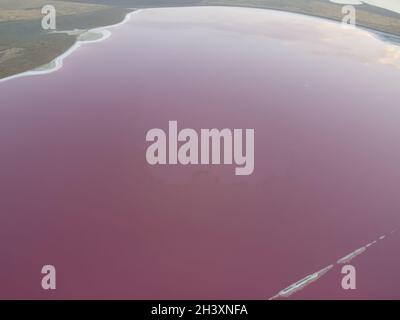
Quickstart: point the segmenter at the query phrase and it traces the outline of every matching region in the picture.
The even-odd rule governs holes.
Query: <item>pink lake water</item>
[[[238,8],[176,8],[143,10],[134,14],[128,22],[112,30],[112,36],[104,42],[84,45],[66,59],[61,70],[47,75],[17,78],[0,84],[0,298],[91,298],[170,299],[268,299],[292,283],[335,262],[342,257],[400,226],[400,89],[400,48],[381,41],[366,31],[344,28],[336,23],[315,18],[265,10]],[[145,160],[147,130],[155,128],[167,130],[168,120],[177,120],[179,128],[255,128],[255,170],[252,176],[235,176],[233,166],[149,166]],[[350,262],[357,268],[357,291],[342,291],[340,266],[336,265],[323,277],[290,298],[352,299],[357,298],[400,298],[399,256],[400,234],[393,233]],[[41,289],[41,267],[47,264],[55,265],[57,272],[57,290],[50,292]]]

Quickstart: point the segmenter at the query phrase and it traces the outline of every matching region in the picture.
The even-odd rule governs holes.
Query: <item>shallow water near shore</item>
[[[292,14],[258,9],[205,7],[140,10],[126,23],[117,27],[106,41],[85,45],[64,60],[63,67],[55,73],[9,80],[0,84],[0,189],[2,196],[0,204],[1,297],[40,298],[48,294],[40,289],[40,270],[44,264],[54,264],[57,269],[57,289],[52,295],[57,298],[220,299],[266,299],[299,280],[324,268],[400,225],[399,172],[400,149],[399,118],[400,49],[360,29],[346,29],[334,22]],[[231,166],[149,166],[145,158],[147,130],[154,128],[167,129],[169,120],[177,120],[179,128],[255,128],[255,172],[249,177],[236,177]],[[350,298],[400,298],[400,283],[396,279],[400,261],[397,251],[399,236],[395,233],[354,258],[362,285]],[[293,294],[293,298],[347,298],[340,288],[341,271],[333,268],[309,286]]]

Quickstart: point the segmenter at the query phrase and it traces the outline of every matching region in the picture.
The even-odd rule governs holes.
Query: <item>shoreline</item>
[[[108,29],[120,26],[124,24],[129,21],[132,15],[141,11],[141,9],[136,9],[132,8],[133,11],[127,13],[123,20],[115,24],[95,28],[86,30],[82,30],[83,32],[77,36],[74,44],[66,51],[51,61],[47,64],[39,66],[31,70],[20,73],[13,75],[0,79],[0,83],[19,78],[44,75],[59,71],[63,67],[64,59],[69,56],[77,50],[83,45],[87,44],[103,42],[112,36],[112,32],[108,30]],[[98,35],[101,37],[91,40],[80,40],[79,38],[83,36],[89,34],[93,34]],[[67,33],[71,31],[55,31],[61,33]]]
[[[65,59],[77,50],[83,45],[87,44],[103,42],[112,36],[112,32],[108,30],[122,25],[129,21],[133,15],[147,9],[169,9],[172,7],[158,7],[156,8],[127,8],[133,11],[127,13],[122,21],[115,24],[98,27],[92,29],[82,30],[82,33],[77,34],[75,42],[69,49],[51,61],[47,64],[38,66],[36,68],[0,79],[0,83],[19,78],[44,75],[59,71],[63,67]],[[211,7],[244,8],[260,10],[268,10],[296,15],[300,15],[337,23],[341,25],[341,22],[337,20],[325,17],[300,13],[292,11],[287,11],[278,9],[274,9],[239,6],[224,6],[214,5],[212,6],[189,6],[173,7],[176,8],[197,8]],[[360,25],[356,25],[355,28],[366,31],[378,40],[393,45],[400,46],[400,36],[390,33],[384,32]],[[80,40],[83,36],[93,34],[101,37],[87,40]],[[64,31],[56,31],[54,32],[63,33],[74,32],[77,30],[68,30]]]
[[[355,28],[361,29],[370,33],[380,40],[394,45],[400,45],[400,30],[399,34],[391,33],[383,31],[364,25],[360,24],[355,24]],[[279,12],[290,13],[304,16],[308,17],[312,17],[324,20],[335,22],[341,24],[341,21],[321,15],[303,13],[290,10],[286,10],[275,8],[260,7],[252,6],[238,5],[232,6],[220,5],[216,4],[211,6],[197,6],[199,7],[230,7],[245,8],[258,9],[275,11]],[[388,38],[395,38],[397,41],[388,40]]]

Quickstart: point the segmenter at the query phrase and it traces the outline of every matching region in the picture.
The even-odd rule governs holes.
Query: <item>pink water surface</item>
[[[343,29],[335,23],[296,15],[252,9],[185,8],[140,11],[127,23],[112,30],[113,36],[104,42],[84,45],[65,60],[62,70],[46,75],[14,79],[0,84],[0,298],[258,299],[267,299],[295,281],[328,265],[361,246],[400,225],[400,76],[398,48],[378,40],[364,31]],[[146,132],[154,127],[167,130],[168,120],[177,120],[179,128],[255,128],[255,170],[252,176],[235,177],[233,166],[149,166],[145,160]],[[340,288],[341,273],[338,268],[292,297],[299,298],[400,298],[400,255],[398,250],[400,235],[394,235],[354,260],[358,273],[358,290],[349,293]],[[44,292],[41,287],[41,267],[48,263],[57,268],[57,290]]]

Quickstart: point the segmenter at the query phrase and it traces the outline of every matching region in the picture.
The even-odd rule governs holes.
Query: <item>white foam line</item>
[[[320,278],[333,268],[333,265],[330,265],[318,271],[305,277],[284,289],[282,290],[277,294],[269,299],[270,300],[276,299],[277,298],[282,297],[286,298],[298,291],[303,289]]]
[[[300,290],[304,289],[307,286],[313,282],[319,279],[330,270],[335,266],[331,265],[319,271],[309,275],[289,286],[267,300],[273,300],[281,297],[286,298]],[[376,244],[380,240],[386,239],[386,235],[384,235],[375,240],[360,248],[345,256],[337,261],[337,264],[343,264],[349,262],[359,255],[363,253],[370,247]],[[395,229],[390,232],[391,235],[395,233],[400,229]]]
[[[359,255],[366,251],[367,246],[362,247],[356,250],[345,256],[337,261],[337,264],[342,264],[350,262],[352,260]],[[370,245],[372,245],[371,243]]]
[[[382,240],[386,238],[386,235],[383,235],[379,237],[378,240],[374,240],[373,242],[369,243],[363,247],[360,248],[356,250],[342,258],[337,261],[338,264],[342,264],[350,262],[353,259],[359,255],[365,252],[367,248],[368,248],[375,244],[380,240]],[[395,232],[396,230],[393,230],[390,234],[396,233]]]
[[[349,262],[357,256],[363,253],[368,248],[374,245],[379,241],[384,239],[388,236],[387,235],[383,235],[378,238],[378,239],[371,242],[366,245],[365,246],[358,249],[342,258],[337,261],[338,264],[341,264]],[[398,229],[395,229],[391,231],[389,235],[391,235],[397,232]]]
[[[111,29],[122,25],[129,21],[133,14],[137,13],[142,10],[135,10],[135,11],[128,13],[122,21],[116,24],[97,28],[87,30],[86,32],[90,32],[98,34],[102,34],[100,38],[95,40],[79,40],[78,38],[74,45],[65,52],[49,63],[54,65],[54,67],[44,70],[32,70],[21,73],[4,78],[0,79],[0,83],[14,79],[24,77],[42,75],[49,74],[60,70],[63,66],[64,59],[65,59],[82,46],[82,45],[90,43],[98,43],[104,41],[109,38],[113,34],[107,29]]]

